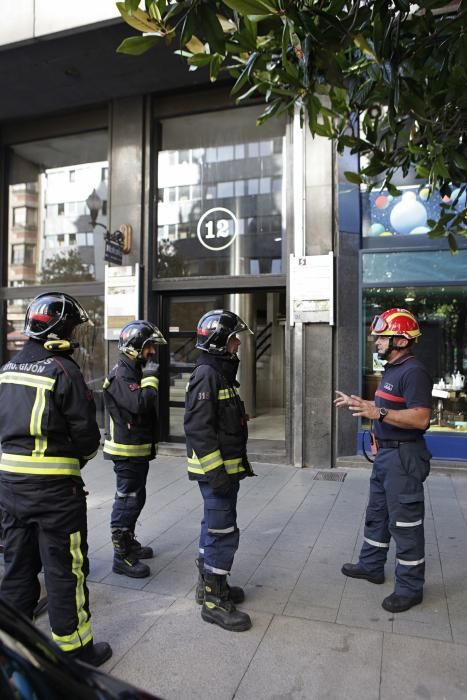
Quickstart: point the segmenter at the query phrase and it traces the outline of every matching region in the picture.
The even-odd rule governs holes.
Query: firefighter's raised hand
[[[379,415],[379,409],[375,408],[375,403],[354,395],[350,395],[350,398],[348,407],[354,417],[360,417],[367,418],[371,420],[377,419]]]
[[[339,390],[335,390],[336,395],[337,395],[335,399],[334,400],[334,405],[339,408],[344,407],[349,407],[351,402],[350,396]]]

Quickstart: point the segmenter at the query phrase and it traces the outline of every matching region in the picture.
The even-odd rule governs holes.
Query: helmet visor
[[[387,321],[380,316],[376,315],[373,320],[370,327],[370,333],[375,334],[382,333],[388,329],[388,325]]]
[[[161,332],[156,328],[153,332],[150,337],[145,340],[142,345],[141,350],[151,345],[155,346],[158,345],[166,345],[167,342]]]

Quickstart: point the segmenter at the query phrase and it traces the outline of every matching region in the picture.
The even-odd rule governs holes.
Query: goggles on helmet
[[[376,315],[373,320],[370,327],[370,333],[381,333],[389,329],[389,324],[385,319],[378,315]]]

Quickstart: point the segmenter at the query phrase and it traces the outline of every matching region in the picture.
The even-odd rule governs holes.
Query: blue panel
[[[425,251],[397,252],[365,253],[362,257],[363,284],[406,284],[411,285],[425,282],[431,286],[436,282],[465,282],[467,275],[467,250],[460,250],[457,255],[453,255],[449,250],[439,250],[435,251]]]
[[[428,433],[425,436],[426,443],[434,459],[455,460],[467,460],[467,436],[459,435],[454,435],[446,433]],[[357,454],[363,454],[362,449],[362,436],[364,431],[359,431],[357,449]],[[368,454],[370,454],[368,432],[365,436],[365,448]]]

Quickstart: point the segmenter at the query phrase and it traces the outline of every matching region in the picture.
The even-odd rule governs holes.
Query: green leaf
[[[124,0],[125,9],[130,13],[137,9],[139,7],[140,1],[141,0]]]
[[[450,250],[455,256],[458,252],[458,246],[457,241],[455,236],[450,232],[447,237]]]
[[[277,9],[272,2],[267,2],[267,0],[224,0],[225,4],[232,9],[238,12],[242,15],[254,15],[263,16],[276,13]]]
[[[219,54],[211,55],[210,72],[210,81],[213,82],[216,80],[224,58]]]
[[[140,36],[125,38],[118,47],[117,52],[125,54],[134,55],[132,56],[140,55],[146,52],[158,43],[159,39],[157,36],[144,37]]]
[[[188,63],[190,66],[201,67],[209,65],[211,63],[212,55],[203,53],[197,53],[199,54],[194,54],[188,59]]]
[[[352,171],[345,171],[344,174],[345,178],[350,182],[354,184],[358,184],[358,185],[362,184],[363,180],[360,174],[357,173]]]

